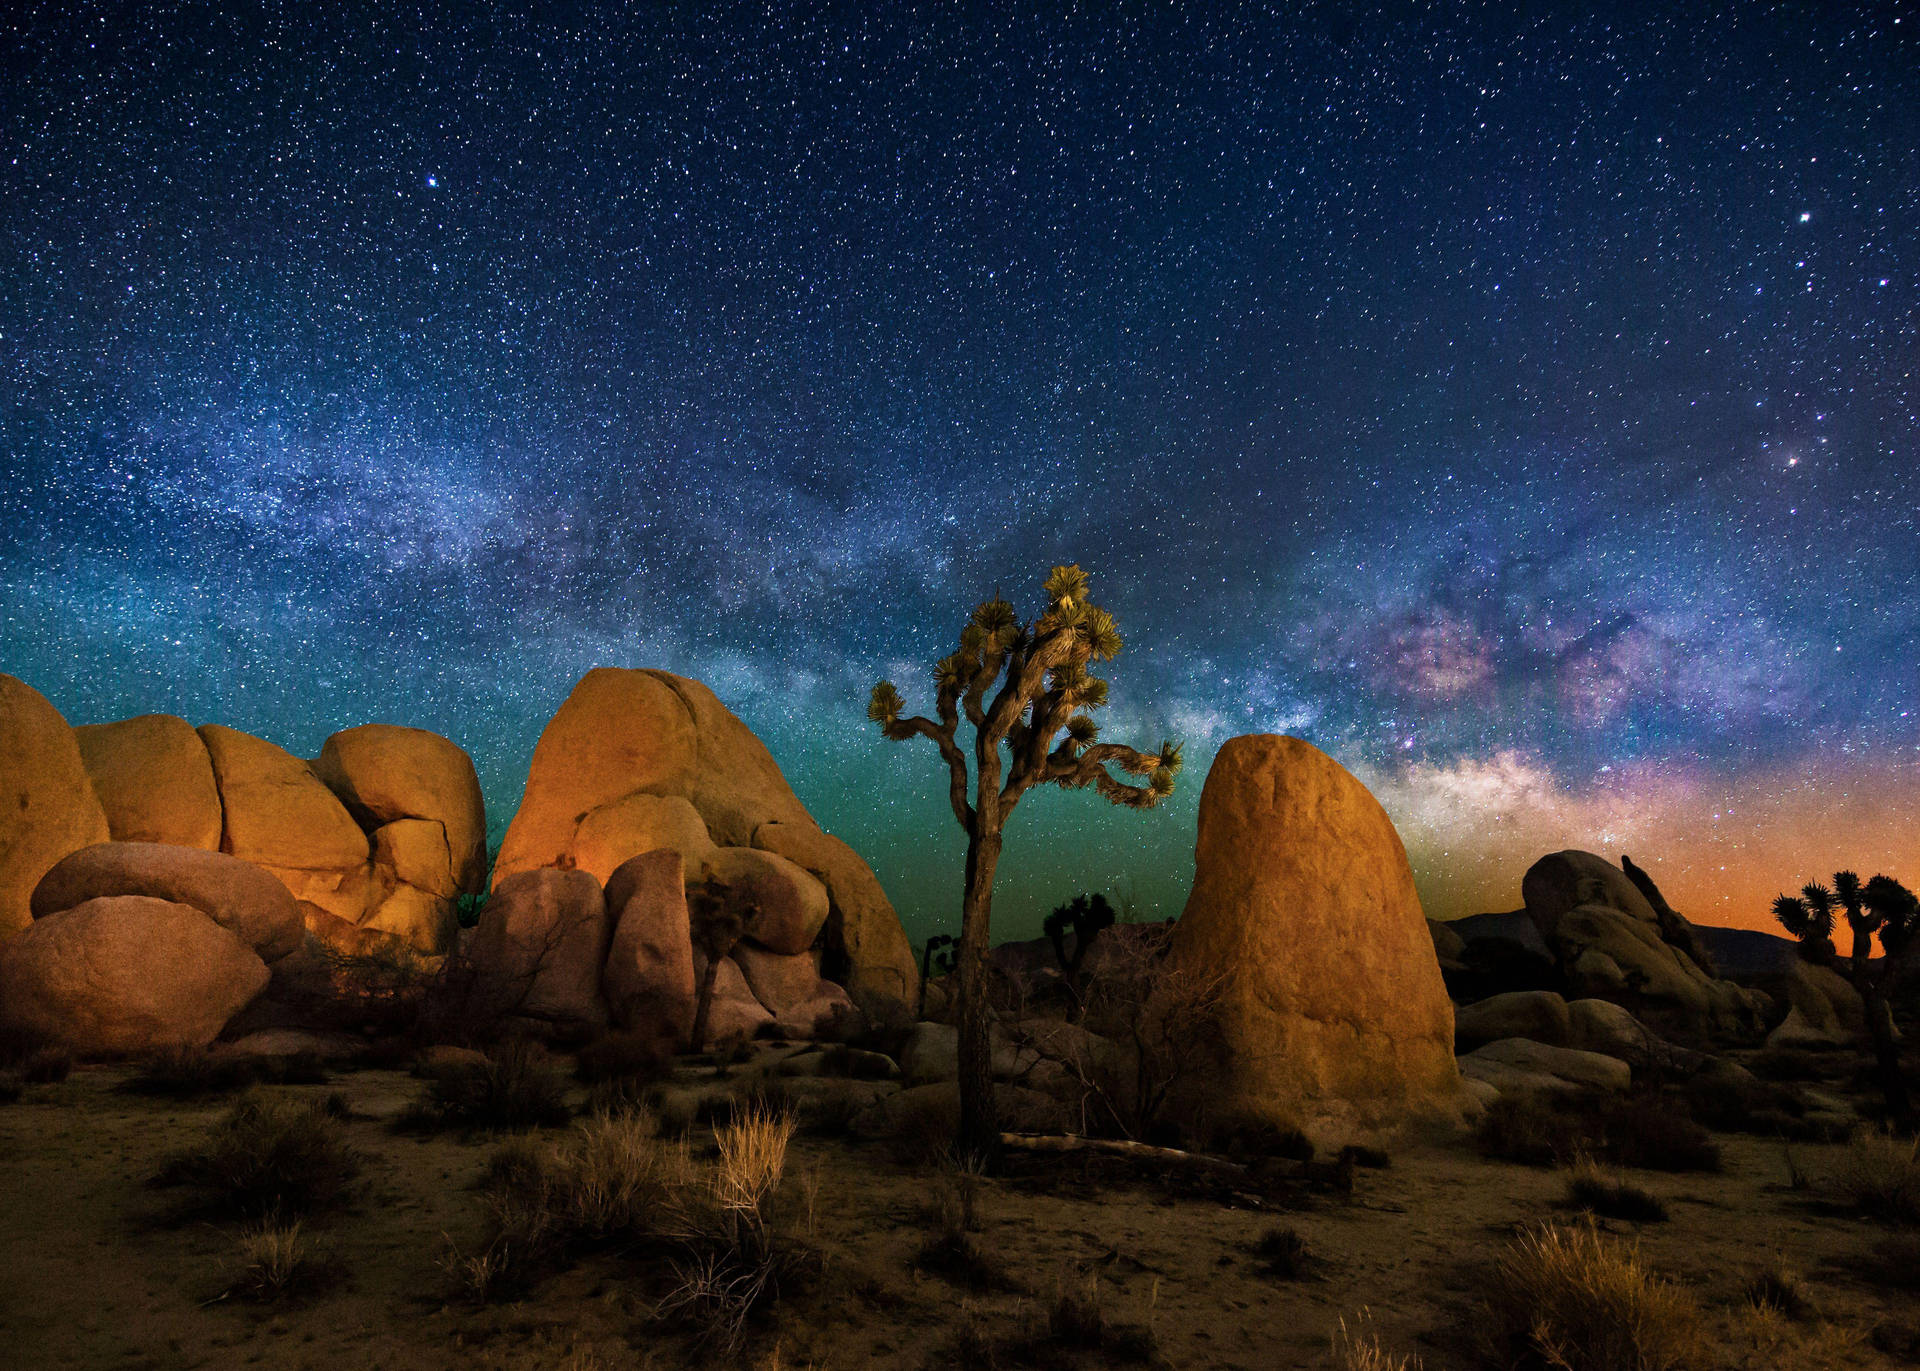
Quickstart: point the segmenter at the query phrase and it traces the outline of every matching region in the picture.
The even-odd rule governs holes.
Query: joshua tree
[[[751,907],[742,908],[734,898],[731,886],[711,877],[689,890],[688,906],[691,941],[706,961],[697,990],[695,1013],[690,1036],[690,1049],[695,1053],[704,1051],[713,991],[720,961],[731,953],[745,933],[756,910]]]
[[[1048,938],[1072,1001],[1071,1016],[1078,1020],[1084,1008],[1084,997],[1081,991],[1079,977],[1087,953],[1095,939],[1115,922],[1115,911],[1103,895],[1097,893],[1091,896],[1081,895],[1053,910],[1044,921],[1043,930]],[[1070,931],[1073,936],[1073,951],[1068,953],[1065,939]]]
[[[1822,964],[1836,964],[1837,955],[1831,941],[1836,907],[1844,913],[1853,935],[1851,955],[1843,967],[1862,999],[1878,1071],[1890,1118],[1898,1126],[1911,1129],[1916,1121],[1900,1062],[1890,1008],[1892,998],[1920,959],[1920,900],[1900,882],[1880,874],[1863,884],[1855,872],[1843,871],[1835,874],[1831,888],[1810,881],[1798,896],[1780,895],[1773,901],[1773,916],[1801,943],[1803,956]],[[1877,933],[1883,955],[1876,961],[1872,956],[1872,941]]]
[[[968,838],[958,966],[959,1083],[961,1102],[959,1149],[964,1155],[989,1156],[998,1144],[990,1065],[987,963],[992,889],[1006,819],[1028,790],[1043,783],[1075,789],[1091,786],[1113,804],[1149,809],[1172,792],[1182,756],[1170,741],[1154,753],[1097,741],[1098,727],[1087,712],[1106,703],[1107,682],[1090,674],[1089,664],[1113,658],[1123,646],[1113,617],[1089,600],[1087,575],[1077,566],[1060,566],[1044,582],[1046,609],[1025,626],[999,595],[977,606],[961,633],[957,650],[934,665],[935,717],[905,716],[902,696],[890,680],[873,688],[868,714],[890,740],[925,737],[935,745],[949,769],[949,803]],[[963,718],[973,729],[972,765],[956,736]],[[1122,782],[1108,768],[1145,778],[1145,785]]]

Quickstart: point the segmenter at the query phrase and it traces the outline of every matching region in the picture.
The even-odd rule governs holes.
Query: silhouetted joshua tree
[[[1095,939],[1115,922],[1115,911],[1103,895],[1097,893],[1091,896],[1081,895],[1053,910],[1044,921],[1043,930],[1048,938],[1071,999],[1070,1017],[1077,1021],[1084,1011],[1084,1001],[1080,975],[1087,953]],[[1074,940],[1071,953],[1067,951],[1066,938],[1070,932]]]
[[[692,887],[688,893],[689,921],[692,945],[706,960],[697,990],[695,1012],[690,1035],[690,1050],[697,1053],[705,1049],[712,998],[719,962],[730,954],[745,934],[758,909],[750,905],[743,908],[734,898],[732,888],[720,880],[709,878]]]
[[[1862,998],[1877,1069],[1890,1118],[1899,1128],[1913,1129],[1916,1120],[1900,1061],[1890,1009],[1891,1000],[1920,960],[1920,900],[1900,882],[1880,874],[1863,884],[1855,872],[1845,870],[1834,875],[1832,888],[1810,881],[1798,896],[1781,894],[1773,901],[1772,913],[1785,930],[1799,941],[1807,960],[1844,970]],[[1837,909],[1844,914],[1853,936],[1850,957],[1842,964],[1832,942]],[[1873,939],[1878,935],[1882,956],[1877,960],[1872,957]]]
[[[1113,804],[1149,809],[1172,792],[1182,756],[1170,741],[1154,753],[1097,741],[1098,727],[1087,712],[1106,704],[1107,682],[1089,673],[1090,663],[1112,659],[1122,647],[1112,615],[1089,601],[1087,576],[1078,566],[1060,566],[1044,582],[1046,608],[1025,626],[999,595],[977,606],[961,633],[957,650],[934,665],[935,717],[905,716],[902,696],[890,680],[875,685],[867,713],[890,740],[925,737],[935,745],[949,769],[949,799],[953,814],[968,837],[958,966],[960,1152],[983,1157],[995,1152],[998,1141],[991,1076],[987,966],[992,888],[1007,818],[1028,790],[1043,783],[1075,789],[1091,786]],[[972,767],[957,735],[963,718],[973,731]],[[1108,767],[1145,779],[1145,785],[1122,782]]]

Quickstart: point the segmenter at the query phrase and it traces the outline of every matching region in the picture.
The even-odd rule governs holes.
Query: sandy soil
[[[114,1092],[123,1071],[94,1067],[0,1110],[0,1366],[150,1369],[269,1367],[344,1369],[605,1368],[702,1364],[652,1320],[648,1293],[623,1257],[601,1254],[543,1282],[522,1302],[482,1308],[460,1300],[439,1263],[449,1240],[472,1242],[483,1224],[474,1184],[497,1141],[397,1135],[385,1124],[420,1088],[405,1074],[364,1070],[292,1093],[344,1092],[355,1112],[347,1127],[366,1164],[352,1205],[313,1228],[343,1273],[332,1285],[294,1302],[265,1307],[223,1296],[237,1266],[235,1227],[170,1219],[171,1194],[145,1185],[164,1155],[195,1140],[229,1102],[152,1100]],[[1032,1292],[973,1297],[913,1268],[935,1187],[929,1173],[898,1164],[881,1145],[801,1138],[793,1146],[786,1197],[789,1219],[828,1258],[817,1295],[795,1303],[748,1355],[714,1364],[902,1368],[944,1367],[964,1321],[998,1336],[1029,1326],[1055,1291],[1096,1283],[1109,1318],[1151,1326],[1163,1364],[1177,1368],[1336,1367],[1329,1337],[1365,1307],[1388,1348],[1420,1354],[1429,1370],[1482,1365],[1467,1342],[1481,1273],[1518,1225],[1554,1214],[1563,1174],[1483,1160],[1467,1145],[1400,1152],[1387,1170],[1360,1172],[1351,1200],[1327,1197],[1286,1215],[1170,1196],[1151,1188],[1007,1179],[984,1183],[980,1243]],[[1920,1323],[1913,1297],[1867,1283],[1863,1257],[1886,1230],[1827,1211],[1813,1192],[1792,1190],[1781,1144],[1728,1136],[1723,1174],[1632,1177],[1669,1203],[1671,1221],[1638,1230],[1645,1254],[1707,1305],[1730,1367],[1894,1366],[1868,1340],[1876,1325]],[[1819,1318],[1799,1325],[1752,1316],[1741,1294],[1746,1278],[1777,1254],[1807,1277]],[[1314,1278],[1284,1283],[1264,1274],[1251,1246],[1276,1222],[1295,1226],[1320,1261]],[[1831,1168],[1837,1148],[1796,1144],[1793,1158],[1815,1178]]]

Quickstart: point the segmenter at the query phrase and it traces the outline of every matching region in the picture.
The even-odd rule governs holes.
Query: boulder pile
[[[332,734],[311,762],[239,730],[159,714],[72,729],[47,700],[22,682],[0,674],[0,1026],[20,1027],[98,1054],[207,1043],[217,1035],[294,1025],[276,1006],[338,985],[338,966],[371,956],[429,976],[453,953],[502,1014],[560,1036],[617,1026],[684,1043],[698,981],[685,892],[694,883],[723,882],[746,936],[718,970],[712,1039],[749,1034],[768,1023],[792,1037],[824,1033],[861,1011],[897,1022],[917,995],[917,967],[890,903],[860,856],[816,826],[762,743],[700,683],[658,672],[607,669],[584,677],[542,735],[478,925],[462,940],[455,910],[487,890],[486,816],[474,765],[452,741],[420,729],[374,723]]]

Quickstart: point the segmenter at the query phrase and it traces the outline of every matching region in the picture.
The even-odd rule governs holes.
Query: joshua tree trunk
[[[959,1142],[963,1158],[988,1159],[997,1149],[999,1130],[993,1090],[987,957],[993,880],[1002,843],[1001,832],[981,832],[969,838],[958,965],[958,1084],[961,1110]]]
[[[717,974],[718,958],[708,956],[697,991],[695,1013],[690,1035],[690,1051],[698,1053],[704,1050],[713,991]]]
[[[1899,1042],[1895,1038],[1889,998],[1880,980],[1863,967],[1855,978],[1855,985],[1861,994],[1876,1064],[1876,1070],[1887,1107],[1889,1122],[1902,1131],[1913,1131],[1916,1122],[1911,1099],[1901,1067]]]

